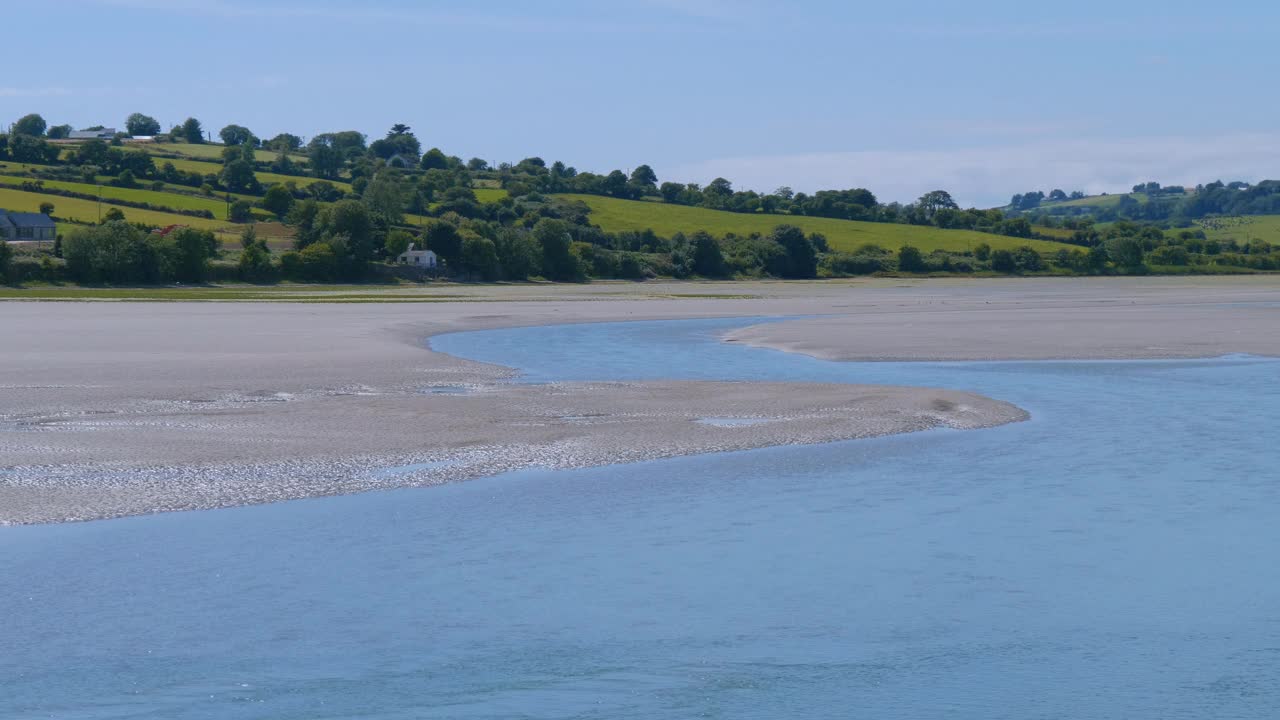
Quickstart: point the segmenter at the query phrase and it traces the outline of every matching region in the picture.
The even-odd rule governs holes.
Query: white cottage
[[[416,249],[416,244],[411,244],[408,249],[397,257],[397,262],[401,264],[405,264],[424,269],[433,269],[437,267],[437,255],[433,251]]]

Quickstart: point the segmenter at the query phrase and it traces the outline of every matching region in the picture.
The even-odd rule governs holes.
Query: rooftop
[[[0,216],[6,217],[15,227],[41,227],[52,228],[56,226],[55,221],[48,216],[40,213],[29,213],[11,212],[0,208]]]

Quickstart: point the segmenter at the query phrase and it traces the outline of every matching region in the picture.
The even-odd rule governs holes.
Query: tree
[[[651,167],[646,164],[642,164],[633,171],[630,177],[630,183],[634,186],[650,189],[656,189],[658,177]]]
[[[1122,236],[1109,239],[1106,244],[1106,251],[1111,260],[1118,266],[1130,270],[1135,270],[1143,267],[1144,253],[1143,243],[1138,238],[1130,236]]]
[[[457,261],[461,253],[462,238],[458,231],[457,226],[444,220],[435,220],[427,225],[424,232],[424,240],[427,248],[433,251],[442,259],[451,264]]]
[[[1187,266],[1190,261],[1190,254],[1186,247],[1174,245],[1160,247],[1154,250],[1149,256],[1152,262],[1157,265]]]
[[[489,169],[488,162],[478,157],[474,157],[467,161],[467,168],[472,171],[485,171]],[[440,156],[444,156],[442,152]],[[425,155],[424,157],[424,163],[425,161]]]
[[[413,244],[413,236],[407,232],[402,230],[392,230],[387,235],[384,245],[384,250],[387,257],[393,259],[398,257],[409,249],[410,245]]]
[[[13,255],[13,251],[8,242],[0,239],[0,284],[7,281]]]
[[[586,277],[578,259],[571,251],[571,238],[568,224],[561,220],[545,218],[538,221],[532,232],[534,238],[542,250],[541,266],[543,275],[548,279],[557,281],[580,282]]]
[[[242,231],[240,240],[242,249],[237,264],[238,277],[247,282],[265,282],[271,280],[274,275],[274,270],[271,260],[271,252],[265,240],[258,237],[255,228],[251,224]]]
[[[603,190],[607,195],[618,198],[628,198],[630,195],[627,176],[619,170],[614,170],[605,177],[603,185]]]
[[[671,203],[677,203],[680,199],[686,188],[684,184],[672,182],[663,182],[659,188],[659,192],[662,197],[664,202]]]
[[[357,131],[350,130],[331,133],[325,133],[314,137],[310,145],[322,144],[330,147],[337,151],[342,161],[350,160],[364,154],[367,149],[365,136]]]
[[[72,232],[64,243],[63,251],[69,275],[80,283],[140,283],[153,282],[159,279],[158,253],[153,245],[149,244],[147,234],[124,221],[113,221],[97,226],[80,228]]]
[[[8,139],[9,156],[15,161],[25,163],[50,164],[56,162],[60,152],[58,147],[45,141],[43,138],[32,135],[15,134]]]
[[[541,250],[538,244],[529,233],[515,228],[503,228],[498,234],[495,244],[504,278],[511,280],[525,280],[538,273],[539,261]]]
[[[902,272],[915,273],[924,272],[927,268],[922,254],[919,249],[912,246],[907,245],[900,247],[898,254],[898,269]]]
[[[771,232],[769,239],[781,246],[786,254],[786,263],[783,277],[794,278],[810,278],[816,276],[817,262],[816,251],[812,243],[800,228],[792,225],[779,225]]]
[[[1006,249],[997,249],[992,251],[991,256],[991,267],[993,271],[1004,273],[1014,273],[1017,269],[1017,265],[1015,257],[1013,253]]]
[[[49,127],[46,135],[51,139],[64,139],[68,137],[72,131],[72,126],[65,124]]]
[[[295,228],[295,237],[294,246],[299,250],[314,242],[319,236],[318,222],[321,206],[316,199],[309,198],[295,204],[284,221]]]
[[[366,187],[361,197],[374,219],[385,227],[402,223],[407,194],[404,186],[396,172],[384,170],[378,173]]]
[[[220,179],[223,184],[230,192],[239,193],[256,193],[260,188],[252,162],[241,158],[225,164],[220,175]]]
[[[367,207],[359,201],[349,199],[340,201],[322,210],[320,216],[320,224],[322,235],[346,237],[346,257],[359,264],[374,258],[374,227],[372,218]],[[335,246],[335,252],[339,249]]]
[[[127,119],[125,125],[127,133],[131,136],[153,136],[161,133],[161,124],[154,118],[141,113],[133,113]]]
[[[125,220],[125,214],[119,207],[111,207],[103,214],[103,219],[106,223],[121,222]]]
[[[299,269],[302,279],[321,282],[331,280],[337,277],[340,265],[339,259],[330,243],[318,242],[308,246],[299,252]]]
[[[281,153],[298,151],[302,146],[302,140],[299,136],[288,133],[280,133],[263,144],[265,148]]]
[[[188,143],[197,144],[201,144],[205,142],[204,133],[203,128],[199,120],[193,117],[189,117],[182,123],[180,133],[182,138]]]
[[[308,156],[312,171],[316,177],[331,179],[336,179],[344,163],[344,159],[339,151],[330,145],[313,141],[308,147]]]
[[[727,198],[733,194],[732,183],[728,180],[721,177],[717,177],[711,181],[703,191],[704,196],[721,200]]]
[[[164,274],[181,282],[196,283],[202,282],[208,277],[209,261],[217,255],[219,242],[212,232],[188,227],[175,230],[166,237],[166,248],[163,260],[166,266]]]
[[[1044,269],[1044,264],[1042,256],[1033,248],[1029,246],[1022,246],[1013,251],[1013,258],[1016,266],[1019,271],[1030,272],[1036,272]]]
[[[376,141],[369,146],[369,150],[373,155],[384,159],[388,159],[396,155],[404,156],[416,161],[421,152],[420,142],[413,134],[409,126],[404,124],[395,124],[383,139]]]
[[[447,157],[439,148],[432,148],[422,155],[420,166],[425,170],[436,169],[447,169],[449,165]]]
[[[1101,243],[1090,248],[1087,255],[1087,264],[1089,268],[1095,272],[1102,272],[1105,268],[1110,259],[1105,245]]]
[[[44,135],[47,127],[47,123],[41,115],[32,113],[22,117],[18,121],[13,124],[11,131],[12,135],[24,135],[34,137],[39,137]]]
[[[257,139],[249,129],[243,126],[232,124],[226,126],[220,130],[219,135],[225,145],[231,146],[248,145],[257,145]]]
[[[704,277],[722,277],[726,271],[725,260],[719,244],[713,236],[703,230],[694,233],[691,239],[693,262],[693,272]]]
[[[246,223],[252,221],[252,204],[247,200],[242,199],[232,203],[229,210],[229,221],[235,223]]]
[[[275,184],[266,190],[261,203],[262,207],[279,218],[283,218],[288,214],[294,203],[294,197],[283,185]]]
[[[943,190],[936,190],[927,193],[920,197],[916,204],[924,211],[927,218],[932,218],[937,211],[943,209],[958,209],[958,205],[947,191]]]
[[[39,208],[40,213],[48,216],[52,216],[55,210],[55,205],[51,202],[46,201],[40,203]]]
[[[497,278],[499,270],[498,256],[494,242],[473,232],[464,231],[458,263],[458,268],[467,273],[469,277],[476,276],[485,281],[491,281]]]

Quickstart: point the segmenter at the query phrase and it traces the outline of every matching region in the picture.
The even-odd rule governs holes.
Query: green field
[[[623,200],[587,195],[560,195],[560,197],[583,201],[592,208],[590,220],[608,232],[651,229],[659,235],[668,237],[678,232],[690,233],[701,229],[719,237],[729,233],[747,235],[754,232],[766,234],[779,224],[793,224],[808,232],[825,234],[832,250],[851,251],[868,242],[892,251],[909,244],[925,252],[940,250],[963,252],[985,242],[994,249],[1010,249],[1028,245],[1042,252],[1053,252],[1073,246],[1055,242],[1008,237],[973,231],[939,229],[930,227],[795,216],[734,213],[661,203]]]
[[[1232,239],[1242,245],[1254,240],[1261,240],[1273,245],[1280,246],[1280,215],[1257,215],[1253,216],[1237,216],[1217,218],[1208,218],[1194,222],[1193,229],[1203,229],[1209,239],[1221,241]],[[1176,236],[1182,229],[1176,228],[1166,232],[1171,236]]]
[[[161,192],[138,188],[121,188],[108,185],[99,186],[82,183],[52,180],[40,180],[45,188],[97,195],[100,191],[103,200],[117,199],[132,202],[143,202],[181,210],[207,210],[216,216],[225,216],[227,211],[225,199],[220,198],[212,198],[167,192]],[[0,185],[20,186],[23,181],[30,182],[23,178],[4,175],[0,175]],[[49,194],[47,200],[58,207],[61,201],[71,199]],[[121,208],[126,211],[132,208]]]
[[[127,145],[128,147],[140,149],[151,154],[175,154],[190,158],[216,161],[221,163],[222,153],[226,146],[219,144],[157,143],[140,143]],[[305,164],[309,160],[305,153],[291,152],[288,157],[295,162]],[[256,152],[259,158],[267,157],[276,158],[277,152],[263,148],[258,148]]]
[[[1108,208],[1117,206],[1122,198],[1129,197],[1141,203],[1149,202],[1150,197],[1144,193],[1133,193],[1125,194],[1120,194],[1091,196],[1078,199],[1052,202],[1048,201],[1042,202],[1040,208],[1044,209],[1074,207],[1085,207]]]
[[[220,162],[224,146],[220,144],[159,143],[139,143],[129,146],[152,153],[171,153],[199,159],[212,159]]]
[[[502,189],[480,187],[472,189],[478,201],[483,204],[495,203],[508,195],[507,191]]]
[[[158,171],[166,163],[172,163],[177,170],[184,172],[194,172],[202,175],[211,174],[219,174],[222,170],[221,162],[204,161],[187,159],[155,158],[154,162]],[[278,184],[293,182],[299,187],[305,187],[319,180],[317,178],[282,175],[268,172],[258,171],[256,176],[263,185]],[[342,181],[332,180],[331,184],[345,192],[351,192],[350,184]]]
[[[98,201],[27,192],[7,187],[0,187],[0,207],[19,212],[37,212],[41,203],[50,202],[55,205],[57,218],[80,223],[96,223],[100,214]],[[125,207],[120,207],[127,221],[145,223],[158,226],[178,224],[204,229],[215,230],[226,228],[229,224],[223,220],[212,220],[171,213]],[[103,213],[114,206],[103,203],[100,208]],[[165,194],[165,198],[176,196]]]

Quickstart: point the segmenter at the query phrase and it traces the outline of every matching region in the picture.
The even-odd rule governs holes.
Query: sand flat
[[[817,316],[736,331],[730,340],[833,357],[926,359],[1209,356],[1235,352],[1276,354],[1280,283],[1271,278],[934,281],[867,280],[823,283],[604,283],[588,286],[474,286],[454,302],[363,304],[215,303],[0,303],[0,523],[58,522],[174,510],[210,508],[472,478],[529,466],[565,468],[784,444],[821,442],[944,427],[987,427],[1026,418],[1021,410],[999,400],[945,390],[789,383],[690,382],[510,384],[508,368],[467,361],[426,349],[425,338],[448,331],[562,323],[707,317]],[[704,423],[707,417],[768,419],[758,423]]]
[[[977,281],[967,287],[949,282],[859,293],[862,301],[825,316],[744,328],[727,334],[728,341],[846,361],[1124,359],[1215,357],[1234,353],[1280,356],[1280,276],[1244,277],[1033,279]]]

